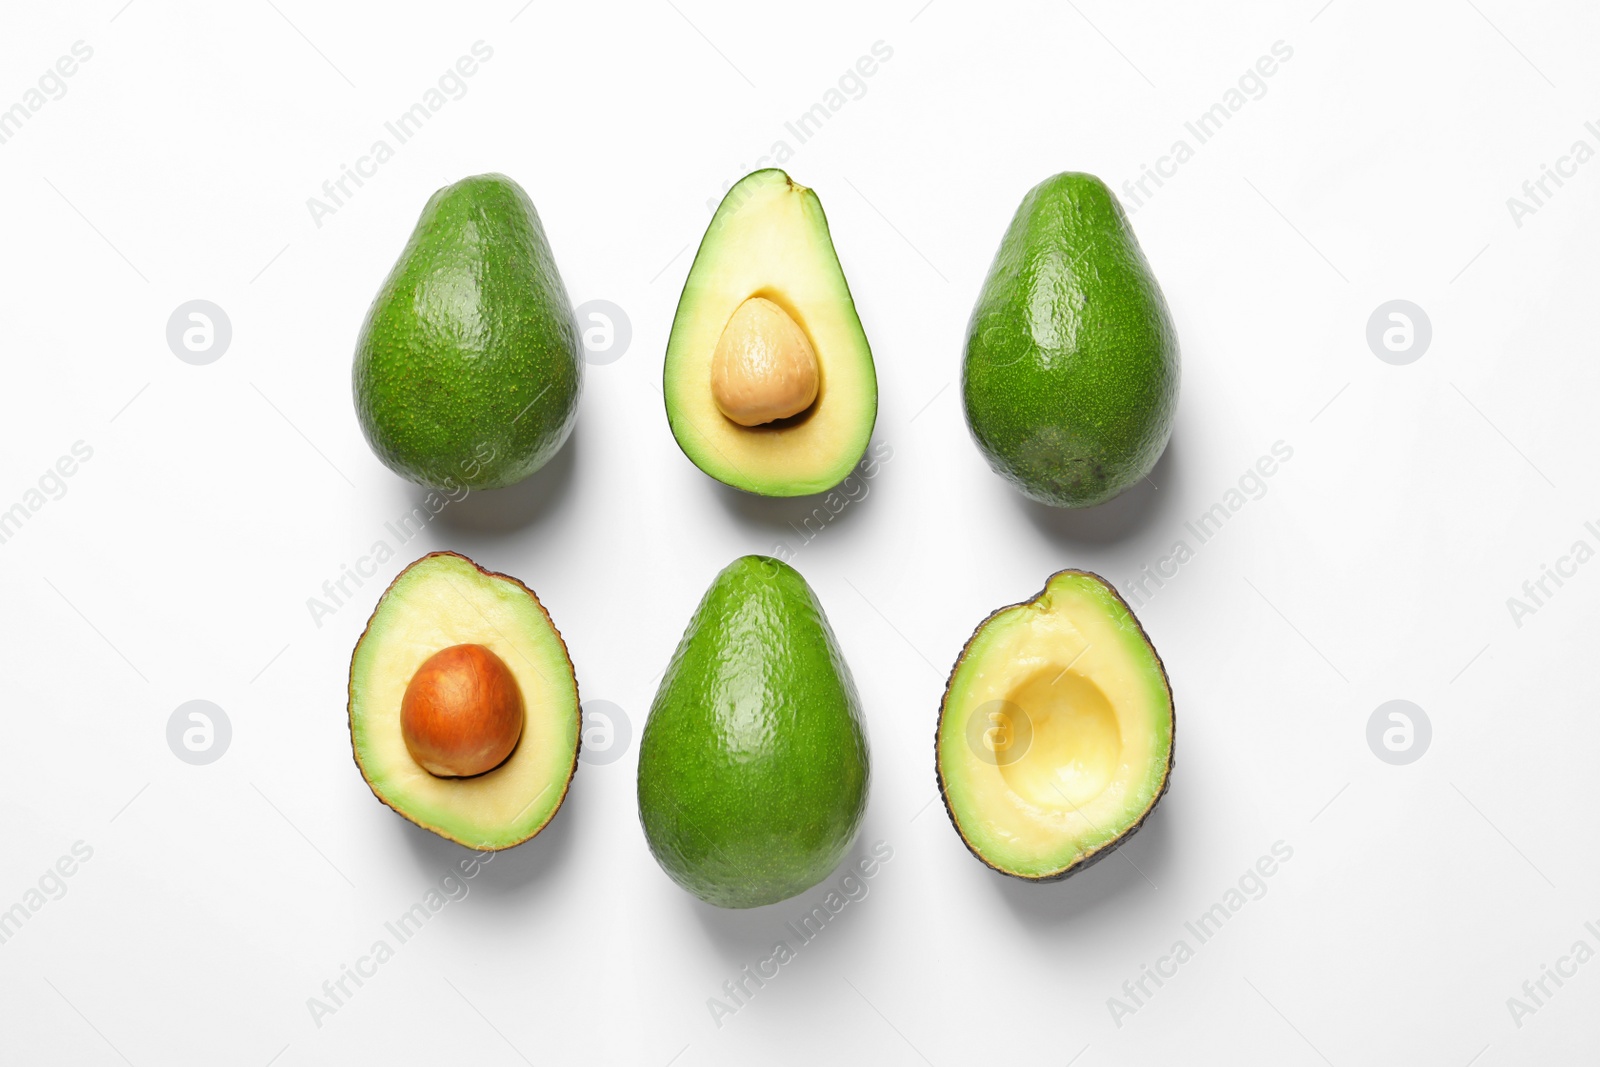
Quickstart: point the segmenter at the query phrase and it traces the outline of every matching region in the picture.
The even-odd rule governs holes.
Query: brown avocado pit
[[[523,698],[515,678],[500,656],[481,644],[465,643],[443,648],[424,661],[409,681],[401,706],[401,730],[407,749],[420,766],[438,777],[473,777],[495,769],[507,759],[520,740],[524,718]]]

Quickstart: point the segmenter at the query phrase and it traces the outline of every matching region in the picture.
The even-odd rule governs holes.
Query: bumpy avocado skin
[[[970,319],[963,371],[964,404],[968,426],[991,467],[1031,499],[1059,507],[1086,507],[1105,502],[1144,478],[1159,460],[1170,436],[1179,390],[1179,345],[1167,306],[1119,203],[1102,181],[1090,174],[1062,173],[1043,181],[1024,197],[1000,245]]]
[[[869,779],[868,747],[856,687],[822,609],[803,578],[787,564],[767,557],[746,555],[723,569],[703,598],[666,671],[642,735],[638,771],[640,817],[653,855],[674,881],[709,903],[728,908],[754,907],[786,899],[828,877],[847,852],[865,810]]]
[[[577,413],[583,364],[580,336],[571,305],[533,203],[517,183],[502,175],[487,173],[438,190],[428,201],[406,246],[369,309],[355,352],[353,383],[358,418],[369,444],[386,466],[416,483],[437,487],[498,488],[524,479],[553,457],[569,435]]]

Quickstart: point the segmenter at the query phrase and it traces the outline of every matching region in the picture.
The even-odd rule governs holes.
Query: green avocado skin
[[[516,483],[536,471],[561,448],[575,421],[583,371],[581,340],[571,305],[533,203],[517,183],[502,175],[488,174],[465,179],[437,191],[428,201],[405,248],[370,307],[358,341],[353,374],[355,405],[364,434],[377,456],[393,471],[415,482],[434,487],[496,488]]]
[[[704,596],[664,675],[641,738],[638,771],[638,807],[650,849],[664,870],[683,887],[713,905],[741,909],[778,902],[815,885],[834,870],[851,845],[866,806],[869,778],[868,747],[855,685],[822,609],[806,582],[792,567],[766,556],[745,556],[723,569]]]
[[[1105,502],[1147,476],[1169,441],[1179,390],[1179,345],[1167,306],[1119,203],[1103,182],[1091,174],[1062,173],[1045,180],[1027,193],[1013,218],[991,266],[970,320],[963,369],[964,407],[969,428],[991,467],[1032,499],[1055,507],[1086,507]]]

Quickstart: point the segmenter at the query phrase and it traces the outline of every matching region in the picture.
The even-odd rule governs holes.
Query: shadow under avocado
[[[987,871],[996,891],[1017,916],[1035,928],[1064,928],[1082,919],[1091,919],[1120,900],[1140,900],[1143,896],[1157,892],[1169,870],[1173,844],[1169,820],[1159,805],[1136,832],[1117,848],[1087,868],[1058,882],[1036,883]]]
[[[864,822],[850,849],[838,866],[817,884],[783,901],[755,908],[731,909],[708,904],[674,883],[673,888],[681,894],[686,908],[694,913],[707,936],[733,970],[770,956],[777,941],[783,941],[799,954],[809,942],[801,943],[788,924],[797,924],[832,891],[837,890],[840,879],[850,873],[868,890],[865,896],[848,904],[828,921],[828,925],[845,918],[856,905],[871,896],[871,881],[862,877],[858,863],[869,855],[870,841],[879,839]]]
[[[847,476],[830,489],[810,495],[794,497],[769,497],[741,490],[712,479],[716,500],[733,520],[747,529],[769,535],[781,535],[791,543],[797,538],[801,544],[808,543],[829,527],[850,523],[876,493],[874,484],[881,476],[881,467],[871,476],[865,475],[859,461]],[[873,442],[863,458],[872,456]]]
[[[473,490],[446,505],[438,514],[435,521],[440,528],[452,533],[494,535],[511,533],[526,529],[559,510],[573,483],[579,445],[579,428],[575,428],[561,449],[541,468],[523,481],[500,489]],[[420,507],[430,492],[444,492],[413,485],[415,499]]]
[[[497,898],[512,898],[525,903],[528,894],[551,880],[562,866],[570,861],[575,837],[573,827],[580,817],[578,810],[582,797],[581,774],[574,777],[560,807],[551,820],[537,836],[516,846],[493,853],[486,861],[480,859],[477,874],[468,881],[469,895]],[[446,839],[407,820],[396,818],[422,878],[435,886],[446,873],[462,879],[460,863],[478,856],[477,850]]]
[[[1061,508],[1040,503],[1012,490],[1019,507],[1042,533],[1063,546],[1108,545],[1134,537],[1162,522],[1170,522],[1172,505],[1176,501],[1179,465],[1175,457],[1179,444],[1176,430],[1152,472],[1136,485],[1106,503],[1090,508]]]

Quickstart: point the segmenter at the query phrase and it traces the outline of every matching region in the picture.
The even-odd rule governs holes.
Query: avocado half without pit
[[[1141,826],[1167,788],[1173,758],[1174,714],[1170,685],[1160,658],[1126,603],[1102,578],[1086,571],[1062,570],[1032,600],[1000,609],[980,623],[951,672],[936,733],[937,776],[949,817],[971,853],[994,870],[1026,880],[1053,881],[1075,873],[1108,854]]]
[[[482,851],[516,846],[540,832],[560,807],[575,769],[580,735],[580,711],[576,681],[564,642],[535,594],[516,579],[484,570],[462,555],[440,551],[408,565],[384,593],[353,653],[349,689],[349,717],[355,761],[377,798],[409,820],[448,839]]]
[[[728,485],[756,494],[785,497],[823,492],[842,481],[862,457],[872,434],[877,408],[877,381],[872,357],[817,194],[774,168],[751,173],[730,189],[712,219],[686,280],[668,343],[663,390],[669,421],[679,447],[701,470]]]

